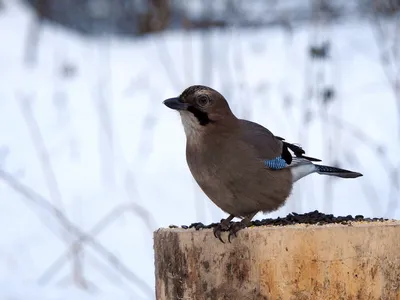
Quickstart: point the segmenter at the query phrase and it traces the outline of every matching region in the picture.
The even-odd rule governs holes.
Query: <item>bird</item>
[[[294,183],[304,177],[314,173],[345,178],[355,178],[363,176],[361,173],[314,163],[322,160],[304,155],[306,151],[298,144],[290,143],[284,138],[274,135],[271,131],[259,124],[248,120],[237,118],[232,111],[225,97],[213,88],[202,85],[193,85],[186,88],[179,96],[164,100],[163,104],[169,108],[179,112],[186,138],[186,159],[190,172],[201,189],[211,201],[223,211],[229,215],[226,219],[222,219],[213,230],[214,236],[224,243],[221,237],[222,232],[229,231],[228,240],[236,236],[240,230],[249,226],[254,216],[259,212],[268,213],[276,210],[283,206],[291,194]],[[241,222],[231,222],[235,217],[240,218]]]

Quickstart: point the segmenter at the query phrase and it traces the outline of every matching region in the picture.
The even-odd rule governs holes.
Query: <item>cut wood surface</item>
[[[156,300],[199,299],[239,299],[299,300],[314,299],[318,300],[341,299],[346,300],[359,299],[400,300],[400,221],[386,221],[384,222],[354,222],[347,225],[336,224],[320,225],[311,225],[265,226],[247,228],[238,233],[238,237],[233,239],[231,244],[227,242],[227,233],[223,233],[224,244],[214,237],[211,229],[200,230],[175,228],[171,229],[159,229],[154,234],[156,293]]]

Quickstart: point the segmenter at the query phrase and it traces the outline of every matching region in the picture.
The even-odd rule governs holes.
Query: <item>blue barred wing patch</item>
[[[284,168],[288,166],[288,165],[284,159],[280,156],[277,157],[273,159],[267,160],[264,161],[265,166],[271,169],[275,170],[279,170]]]

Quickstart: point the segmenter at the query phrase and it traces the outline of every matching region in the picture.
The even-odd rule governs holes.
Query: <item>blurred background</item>
[[[211,203],[194,182],[185,161],[185,138],[179,115],[161,104],[164,99],[177,95],[190,84],[204,84],[219,90],[228,100],[234,113],[239,117],[258,122],[289,141],[300,143],[309,155],[323,159],[323,163],[361,172],[364,176],[356,180],[345,180],[324,176],[312,175],[298,182],[285,207],[268,215],[258,214],[255,218],[284,216],[292,211],[300,213],[316,210],[337,215],[359,214],[369,217],[400,218],[400,0],[394,0],[163,0],[0,0],[0,223],[0,299],[154,299],[154,271],[152,233],[156,228],[200,222],[207,224],[227,216]]]

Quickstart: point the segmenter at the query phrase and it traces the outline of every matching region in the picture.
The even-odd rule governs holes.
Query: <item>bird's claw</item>
[[[247,225],[242,222],[238,222],[236,223],[235,223],[231,226],[230,226],[228,238],[229,243],[231,243],[231,238],[232,236],[237,237],[237,232],[246,227],[246,226]]]
[[[221,222],[214,227],[213,232],[214,236],[219,239],[222,243],[225,243],[222,239],[221,235],[223,231],[228,231],[230,227],[230,226],[225,223],[226,222]]]

